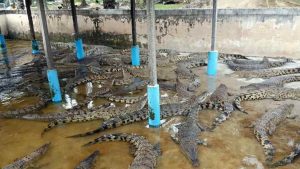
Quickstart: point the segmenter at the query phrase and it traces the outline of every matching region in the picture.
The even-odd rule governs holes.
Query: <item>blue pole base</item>
[[[135,66],[140,66],[140,50],[138,45],[134,45],[136,46],[132,46],[131,49],[131,53],[132,65]]]
[[[160,98],[159,85],[157,84],[154,86],[148,85],[147,88],[148,105],[149,109],[149,116],[148,123],[150,127],[155,128],[160,127]]]
[[[47,70],[47,75],[49,83],[50,90],[52,97],[52,101],[55,102],[61,102],[62,100],[61,92],[60,88],[60,84],[59,83],[57,71],[54,69],[50,70]]]
[[[218,57],[218,51],[209,51],[208,54],[208,62],[207,71],[208,75],[213,76],[215,76],[217,73]]]
[[[38,43],[36,40],[32,40],[32,53],[33,55],[38,54],[40,53]]]
[[[82,39],[79,38],[75,40],[76,52],[77,60],[83,60],[85,56],[85,54],[83,46]]]
[[[7,51],[6,43],[5,40],[4,35],[0,34],[0,52],[2,53],[6,53]]]

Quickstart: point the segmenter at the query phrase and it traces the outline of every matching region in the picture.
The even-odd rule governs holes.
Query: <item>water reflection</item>
[[[209,93],[213,93],[216,89],[216,81],[217,77],[215,76],[207,76],[207,89]]]
[[[63,106],[65,109],[69,109],[73,108],[73,107],[78,105],[77,101],[75,100],[77,99],[73,99],[67,94],[65,94],[65,102],[67,103],[63,104]]]
[[[1,53],[1,58],[2,56],[1,61],[1,65],[4,65],[5,66],[5,70],[3,70],[3,72],[6,76],[7,77],[11,77],[11,68],[10,63],[7,52],[5,51]]]

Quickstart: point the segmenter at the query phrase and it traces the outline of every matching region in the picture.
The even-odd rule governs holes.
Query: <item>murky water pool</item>
[[[101,120],[84,123],[71,124],[55,128],[41,137],[41,133],[48,123],[44,122],[39,122],[20,120],[8,120],[0,119],[0,166],[2,167],[12,162],[17,158],[26,155],[44,143],[51,142],[51,146],[47,154],[40,160],[36,164],[46,169],[68,169],[73,168],[83,159],[95,150],[100,150],[100,156],[95,164],[95,168],[100,169],[127,169],[133,158],[129,153],[129,144],[120,142],[111,142],[98,144],[87,147],[82,147],[82,145],[94,139],[98,135],[82,138],[66,138],[67,136],[95,129],[101,122]],[[257,142],[252,129],[246,128],[253,121],[266,111],[279,105],[286,103],[294,103],[295,107],[293,111],[294,114],[300,115],[300,101],[290,101],[292,100],[276,102],[272,100],[264,100],[260,101],[250,101],[243,103],[244,107],[248,110],[249,114],[247,115],[237,111],[233,112],[232,117],[213,132],[208,132],[200,134],[200,138],[207,139],[208,146],[199,146],[200,169],[245,169],[260,168],[261,164],[250,166],[245,165],[242,161],[246,157],[253,157],[257,158],[259,163],[264,163],[265,159],[261,145]],[[190,162],[184,157],[179,148],[171,139],[167,128],[153,129],[146,128],[147,122],[140,122],[106,131],[100,134],[125,132],[128,133],[135,133],[146,136],[153,143],[159,142],[162,149],[162,155],[159,159],[158,165],[158,169],[192,169]],[[277,149],[275,161],[288,154],[291,149],[289,145],[294,142],[300,141],[300,135],[296,132],[300,130],[300,117],[293,120],[287,120],[278,127],[271,139]],[[238,80],[231,76],[227,75],[230,71],[226,66],[221,64],[219,68],[219,73],[216,79],[210,78],[205,75],[206,68],[193,69],[201,78],[201,84],[200,91],[210,90],[222,83],[226,84],[229,88],[231,94],[236,94],[240,93],[239,86],[244,85],[249,82],[242,80]],[[1,112],[26,106],[34,103],[37,98],[30,97],[2,102],[0,105]],[[26,51],[30,52],[30,42],[24,41],[8,41],[9,55]],[[216,111],[202,111],[199,116],[200,120],[203,124],[210,125],[217,113]],[[43,109],[43,113],[58,112],[63,111],[67,103],[52,104]],[[300,169],[300,161],[296,160],[293,164],[283,167],[278,167],[281,169]],[[79,93],[85,93],[86,89],[86,84],[78,88]],[[72,93],[71,98],[76,99],[78,103],[82,97]],[[105,100],[99,99],[94,102],[97,105],[109,102]],[[28,59],[28,57],[15,61],[20,64]],[[300,86],[296,82],[293,86]],[[168,95],[172,98],[172,93]],[[95,84],[93,89],[97,88]],[[167,93],[165,90],[161,93]]]

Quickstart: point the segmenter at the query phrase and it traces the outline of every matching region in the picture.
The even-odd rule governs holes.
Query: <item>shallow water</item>
[[[84,123],[71,124],[55,128],[41,137],[42,130],[47,126],[47,122],[39,122],[20,120],[6,120],[0,119],[0,166],[2,167],[12,162],[17,158],[26,155],[44,143],[51,142],[51,147],[45,156],[35,164],[42,165],[46,169],[66,169],[73,168],[83,159],[95,150],[100,150],[100,156],[97,160],[95,168],[100,169],[122,169],[127,168],[132,161],[133,157],[129,153],[129,144],[118,142],[101,143],[87,147],[80,147],[84,144],[97,137],[97,135],[83,138],[64,138],[67,136],[95,129],[102,121],[95,121]],[[261,101],[250,101],[242,103],[250,115],[246,115],[237,111],[233,112],[232,117],[213,132],[208,132],[200,134],[200,138],[208,140],[208,146],[199,146],[200,169],[252,169],[256,166],[247,166],[242,163],[243,159],[248,156],[255,156],[259,162],[263,163],[265,159],[263,153],[263,149],[254,137],[253,130],[245,127],[249,125],[265,111],[285,103],[294,103],[295,107],[293,113],[299,115],[300,106],[299,101],[283,101],[277,102],[270,100],[265,100]],[[121,132],[136,133],[146,136],[152,143],[160,142],[162,150],[162,155],[159,159],[158,165],[158,169],[191,169],[193,168],[181,152],[178,146],[172,141],[166,128],[154,129],[146,129],[147,122],[140,122],[106,131],[100,134]],[[279,126],[271,139],[277,149],[275,160],[280,159],[290,151],[289,142],[293,141],[300,141],[300,137],[296,132],[300,130],[299,117],[294,120],[287,120]],[[227,74],[231,72],[225,65],[221,64],[219,68],[219,73],[217,79],[209,78],[205,75],[206,67],[193,70],[200,76],[202,81],[199,93],[205,90],[211,90],[221,83],[225,84],[230,88],[230,93],[235,94],[240,93],[239,86],[247,84],[245,80],[239,80]],[[2,102],[0,105],[0,111],[18,108],[35,103],[36,99],[31,97]],[[199,116],[200,120],[203,124],[210,125],[217,113],[216,111],[202,111]],[[65,102],[58,104],[51,104],[46,108],[42,110],[45,113],[64,111]],[[8,41],[8,48],[25,48],[30,49],[30,42]],[[73,100],[77,99],[78,103],[82,97],[79,93],[85,93],[86,89],[86,84],[78,88],[78,96],[74,93],[70,95]],[[300,161],[296,160],[293,164],[278,168],[285,169],[300,169]],[[97,105],[109,102],[105,100],[99,99],[93,103]],[[162,93],[168,93],[170,98],[174,94],[163,91]],[[93,85],[95,90],[98,85]]]

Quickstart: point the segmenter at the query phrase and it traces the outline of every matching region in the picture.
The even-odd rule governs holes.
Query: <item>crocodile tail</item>
[[[68,117],[63,119],[54,120],[50,122],[49,123],[47,127],[47,128],[44,129],[41,135],[43,135],[47,132],[56,127],[63,124],[68,123],[72,121],[71,118]]]
[[[118,133],[114,134],[109,134],[101,136],[92,141],[89,142],[83,145],[83,146],[87,146],[92,145],[98,143],[104,142],[117,141],[123,141],[127,142],[131,140],[134,136],[129,134],[123,133]]]
[[[256,135],[260,138],[261,144],[263,147],[266,158],[266,162],[269,163],[273,160],[275,153],[276,149],[275,151],[275,148],[268,138],[264,137],[263,137],[257,133]]]
[[[220,115],[217,116],[213,122],[213,123],[210,129],[213,130],[219,125],[221,124],[228,119],[229,119],[229,116],[230,118],[232,112],[234,111],[232,110],[227,110],[223,111]]]
[[[243,95],[241,96],[239,96],[235,98],[234,103],[235,107],[239,110],[244,113],[246,113],[245,109],[241,106],[241,102],[243,99]]]
[[[300,144],[297,144],[291,153],[287,156],[283,158],[283,159],[276,162],[270,165],[272,166],[269,167],[275,167],[288,165],[288,164],[292,163],[292,162],[296,157],[300,155]]]
[[[70,138],[83,137],[93,135],[100,132],[105,130],[105,128],[101,127],[100,127],[96,129],[95,130],[80,134],[72,135],[73,136],[69,136],[66,138]]]

